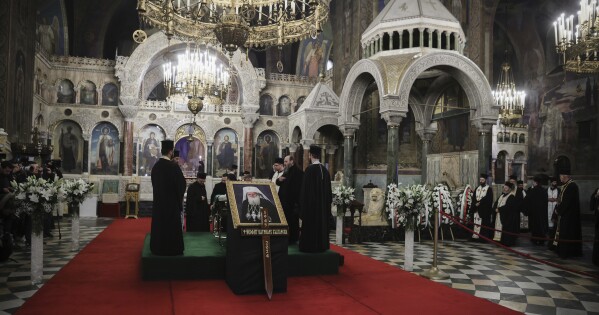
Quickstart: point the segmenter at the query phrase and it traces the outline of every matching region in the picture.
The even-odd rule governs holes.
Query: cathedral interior
[[[78,1],[74,0],[4,0],[0,8],[0,82],[0,159],[60,160],[65,178],[83,178],[96,184],[98,200],[110,195],[124,202],[127,183],[140,183],[140,201],[152,204],[151,168],[160,156],[160,140],[174,139],[182,171],[188,179],[204,168],[211,184],[220,181],[220,176],[236,164],[238,175],[248,170],[256,179],[270,179],[274,158],[292,155],[299,166],[308,167],[308,148],[315,144],[324,150],[322,160],[335,182],[355,187],[357,200],[366,200],[361,188],[369,182],[384,189],[389,183],[420,184],[445,182],[452,188],[477,185],[480,173],[488,173],[494,184],[502,185],[511,174],[528,184],[535,175],[555,176],[558,169],[568,167],[579,187],[585,223],[594,220],[587,210],[588,198],[599,185],[599,164],[596,159],[599,143],[599,67],[589,59],[572,60],[557,46],[558,37],[554,23],[561,13],[574,14],[580,7],[579,1],[547,0],[323,0],[328,6],[328,19],[315,34],[278,46],[244,47],[228,52],[217,44],[172,37],[140,16],[137,0]],[[181,92],[168,78],[176,59],[191,53],[204,55],[215,68],[228,69],[215,93],[202,99],[199,111],[190,105],[195,96]],[[522,93],[518,109],[503,106],[494,93],[506,79]],[[592,69],[580,69],[586,60]],[[588,53],[596,58],[599,47]]]

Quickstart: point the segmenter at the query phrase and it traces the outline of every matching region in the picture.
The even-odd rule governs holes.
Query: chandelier
[[[163,31],[169,39],[174,37],[186,40],[191,40],[216,44],[217,41],[231,54],[239,48],[281,46],[304,39],[310,36],[315,39],[322,30],[322,26],[328,18],[330,0],[210,0],[206,1],[198,0],[138,0],[137,8],[142,21]]]
[[[584,0],[580,2],[581,7],[577,14],[577,22],[574,21],[575,16],[571,15],[567,18],[563,12],[553,24],[555,37],[556,51],[561,55],[565,70],[577,73],[599,73],[599,61],[598,57],[599,45],[598,23],[597,16],[599,12],[599,6],[596,0]]]
[[[526,93],[523,91],[517,91],[510,63],[508,61],[508,55],[506,50],[506,60],[502,63],[500,76],[496,88],[492,93],[496,106],[500,106],[500,113],[499,117],[500,121],[503,125],[513,125],[517,123],[522,116],[524,110]]]
[[[189,99],[187,105],[189,110],[194,116],[203,109],[203,99],[208,98],[211,104],[220,105],[224,103],[230,84],[230,76],[228,66],[218,58],[217,54],[213,52],[206,46],[202,49],[202,46],[192,43],[188,43],[185,52],[177,55],[171,54],[167,54],[167,61],[163,66],[164,82],[167,95],[184,95]]]

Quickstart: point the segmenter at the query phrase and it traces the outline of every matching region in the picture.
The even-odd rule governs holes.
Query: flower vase
[[[405,246],[404,259],[404,270],[407,271],[413,271],[414,248],[414,232],[415,231],[406,229],[405,232],[405,241],[404,248]]]
[[[31,279],[32,285],[37,285],[42,283],[43,277],[43,217],[44,215],[42,211],[35,211],[31,213],[32,228],[31,237]]]
[[[69,205],[69,212],[70,212],[72,216],[71,223],[71,251],[78,251],[80,247],[80,233],[79,220],[80,204],[73,204]]]
[[[343,243],[343,221],[345,214],[346,210],[346,206],[344,205],[337,205],[337,209],[336,228],[336,244],[338,245],[342,245]]]

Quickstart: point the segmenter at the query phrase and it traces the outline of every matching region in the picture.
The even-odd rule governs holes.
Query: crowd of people
[[[210,232],[210,221],[215,209],[219,195],[227,195],[227,181],[236,181],[237,166],[233,164],[221,177],[221,181],[215,185],[209,199],[205,185],[207,174],[202,171],[198,172],[194,183],[187,187],[182,171],[174,161],[175,157],[173,141],[164,139],[161,144],[162,156],[152,169],[153,201],[151,236],[150,247],[153,254],[168,256],[182,255],[184,251],[183,232]],[[296,165],[292,155],[275,158],[270,179],[275,186],[288,226],[288,236],[289,244],[297,243],[301,252],[322,252],[329,249],[329,235],[328,231],[331,214],[332,192],[329,171],[320,163],[321,149],[313,145],[309,151],[310,164],[304,172]],[[243,189],[243,202],[238,213],[242,222],[259,222],[261,216],[255,210],[263,207],[269,209],[269,217],[279,219],[274,204],[270,210],[267,204],[273,204],[259,189],[249,186]],[[242,173],[242,181],[251,182],[253,178],[250,172],[246,171]],[[186,190],[185,211],[183,212],[183,200]]]
[[[487,184],[488,174],[480,174],[479,185],[474,192],[471,210],[475,218],[481,218],[475,224],[475,232],[473,239],[487,238],[495,240],[506,246],[513,246],[517,244],[521,227],[521,214],[528,217],[528,227],[531,234],[530,238],[533,245],[544,246],[546,241],[549,249],[553,250],[563,259],[582,256],[582,247],[581,210],[578,185],[572,180],[570,169],[559,169],[559,178],[555,177],[550,178],[548,188],[543,187],[544,179],[540,176],[533,176],[532,186],[525,190],[523,181],[518,181],[516,176],[510,176],[509,181],[504,183],[500,194],[493,202],[493,195],[492,188]],[[599,188],[591,195],[590,209],[595,215],[595,238],[592,262],[599,266]]]
[[[10,255],[15,247],[30,246],[31,240],[31,219],[26,213],[17,213],[14,201],[14,189],[10,182],[22,183],[26,181],[28,177],[33,176],[37,178],[43,178],[49,181],[55,181],[62,177],[62,173],[60,170],[60,165],[54,165],[55,162],[51,160],[41,165],[26,158],[2,161],[0,167],[0,261],[7,259]],[[54,217],[52,213],[48,213],[44,215],[43,228],[43,236],[48,239],[53,237],[52,231],[55,227]]]

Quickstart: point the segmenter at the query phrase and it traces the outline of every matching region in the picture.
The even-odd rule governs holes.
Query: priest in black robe
[[[311,146],[309,150],[309,157],[312,164],[307,167],[304,174],[300,199],[300,217],[302,224],[299,241],[299,250],[303,252],[323,252],[329,249],[329,236],[328,223],[331,215],[332,192],[330,175],[327,169],[320,163],[321,149],[315,146]]]
[[[562,183],[561,193],[558,198],[558,203],[556,208],[556,212],[558,216],[558,224],[555,237],[557,244],[557,252],[560,258],[578,257],[582,255],[582,242],[564,242],[567,240],[582,241],[582,236],[580,214],[579,190],[577,184],[570,178],[570,169],[563,169],[559,171],[560,182]]]
[[[187,189],[186,208],[186,228],[187,232],[209,232],[209,219],[210,213],[207,198],[207,194],[205,184],[207,173],[198,172],[196,182],[192,183]]]
[[[541,184],[541,179],[538,175],[533,178],[533,185],[527,192],[524,202],[525,213],[528,217],[529,227],[532,237],[532,243],[536,245],[542,245],[545,243],[542,239],[547,237],[548,229],[548,219],[547,212],[548,196],[547,191]]]
[[[278,194],[282,205],[289,228],[289,234],[288,239],[290,244],[296,243],[299,238],[299,219],[298,217],[299,197],[301,190],[303,178],[303,172],[296,166],[292,155],[289,155],[284,158],[284,170],[283,175],[278,178],[275,183],[279,186]]]
[[[162,156],[154,166],[151,172],[151,177],[153,189],[153,200],[150,247],[151,251],[154,255],[173,256],[183,254],[184,249],[182,225],[183,198],[186,190],[186,182],[182,172],[179,166],[171,161],[173,154],[174,144],[172,140],[165,140],[161,142],[161,150]]]
[[[481,174],[479,178],[479,185],[474,192],[474,199],[472,205],[472,213],[477,213],[481,219],[481,225],[488,227],[492,227],[493,218],[495,214],[494,215],[493,208],[493,192],[491,187],[487,183],[488,174]],[[481,227],[480,234],[488,238],[492,238],[493,232],[492,230],[483,228]]]
[[[593,248],[593,252],[592,261],[594,265],[599,265],[599,188],[592,193],[590,201],[590,211],[595,213],[595,240]]]
[[[499,213],[500,221],[502,226],[501,230],[502,230],[500,241],[504,246],[512,246],[516,244],[517,238],[514,234],[519,232],[519,218],[520,212],[516,207],[515,186],[510,182],[506,182],[503,187],[502,193],[493,205],[493,209],[495,209],[495,213]]]
[[[525,193],[523,189],[523,185],[519,182],[523,182],[517,180],[517,176],[512,174],[509,178],[509,182],[513,184],[514,185],[515,207],[518,211],[517,223],[518,225],[518,231],[519,233],[521,222],[520,212],[525,213],[524,206],[524,201]]]
[[[226,182],[228,179],[228,175],[229,174],[225,173],[221,176],[221,182],[217,183],[214,187],[211,195],[210,202],[211,208],[213,208],[216,200],[216,196],[221,195],[226,195],[227,191],[226,186]]]

